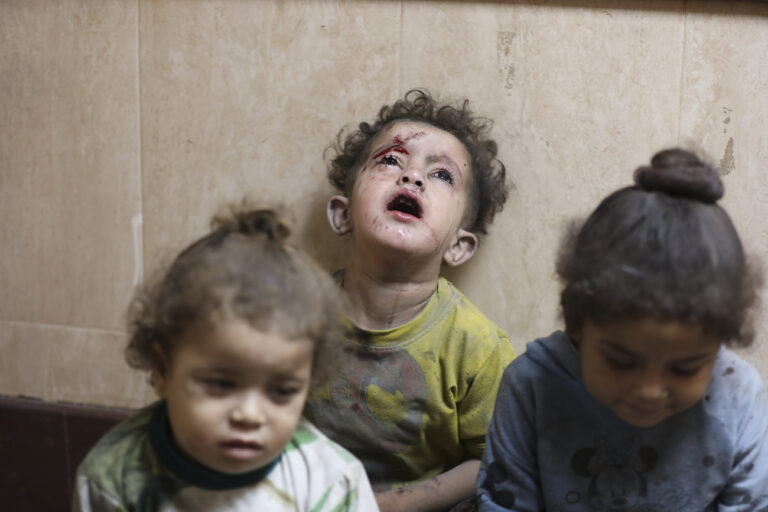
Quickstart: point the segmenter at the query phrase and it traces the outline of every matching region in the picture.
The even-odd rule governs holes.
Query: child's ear
[[[349,200],[347,197],[339,195],[334,195],[329,200],[327,204],[327,215],[329,223],[334,232],[340,235],[343,235],[351,231],[351,226],[348,213]]]
[[[456,234],[451,246],[445,251],[443,258],[446,264],[452,267],[458,266],[469,260],[474,254],[477,248],[478,240],[476,236],[472,233],[463,229],[459,229]]]
[[[578,351],[580,351],[580,341],[581,337],[579,333],[575,333],[573,329],[566,327],[565,331],[571,343],[576,349]]]
[[[151,372],[150,382],[152,385],[158,398],[165,398],[165,380],[163,372],[159,371],[156,369]]]
[[[155,345],[153,348],[157,359],[157,365],[151,370],[150,381],[156,393],[159,398],[165,398],[166,384],[166,378],[169,366],[168,365],[169,362],[167,357],[159,346]]]

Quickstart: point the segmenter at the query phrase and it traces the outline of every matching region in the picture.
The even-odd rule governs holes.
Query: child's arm
[[[493,512],[509,511],[524,512],[537,512],[544,509],[536,450],[536,432],[534,416],[533,390],[526,387],[522,379],[516,379],[514,362],[505,372],[498,393],[493,417],[487,434],[485,450],[477,482],[478,507],[480,511]]]
[[[346,466],[333,485],[324,491],[317,502],[305,508],[300,506],[301,510],[309,510],[319,512],[374,512],[378,510],[376,498],[363,466],[358,460],[346,461]],[[320,465],[328,465],[331,457],[324,463]]]
[[[78,474],[73,496],[72,512],[89,512],[93,511],[106,512],[126,512],[126,507],[120,503],[112,496],[100,489],[100,487],[84,475]]]
[[[405,512],[412,511],[425,512],[441,510],[445,510],[458,503],[473,496],[475,492],[475,484],[480,464],[480,460],[468,460],[446,472],[424,481],[404,487],[382,492],[376,495],[377,501],[382,512]]]

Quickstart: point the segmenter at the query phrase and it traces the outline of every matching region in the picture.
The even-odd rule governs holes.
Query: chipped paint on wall
[[[515,33],[510,31],[498,31],[496,48],[500,74],[505,88],[511,90],[514,86],[514,81],[515,67],[512,61],[512,43],[515,37]]]
[[[730,137],[726,146],[723,157],[720,161],[720,165],[718,171],[721,176],[724,176],[729,174],[735,170],[734,147],[734,141],[733,137]]]
[[[723,107],[722,112],[725,117],[723,121],[723,125],[727,125],[731,122],[731,118],[730,114],[734,111],[732,109],[727,107]],[[727,134],[727,126],[724,126],[723,130],[723,134]]]

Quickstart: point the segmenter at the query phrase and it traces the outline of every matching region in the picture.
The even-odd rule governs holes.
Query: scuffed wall
[[[721,1],[439,2],[429,1],[187,1],[17,0],[0,3],[0,210],[0,394],[109,405],[139,406],[153,397],[144,375],[129,369],[122,359],[123,314],[134,285],[206,229],[211,213],[248,192],[292,206],[296,222],[296,240],[331,269],[340,262],[344,247],[324,224],[324,205],[329,193],[322,153],[342,126],[365,120],[412,86],[425,86],[444,99],[468,96],[477,111],[495,119],[494,133],[515,188],[473,261],[450,276],[486,314],[509,332],[519,352],[529,340],[558,328],[557,284],[553,276],[555,250],[565,220],[588,212],[605,193],[629,183],[631,171],[663,147],[680,144],[704,150],[721,170],[726,186],[725,202],[750,250],[765,261],[768,249],[768,3]],[[758,318],[759,341],[743,354],[768,378],[768,314]]]

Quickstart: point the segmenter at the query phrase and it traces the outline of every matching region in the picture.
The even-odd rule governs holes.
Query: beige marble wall
[[[19,0],[0,2],[0,214],[4,219],[0,239],[0,394],[134,407],[152,398],[144,377],[122,362],[123,312],[135,283],[203,231],[214,210],[246,193],[283,202],[294,210],[298,241],[331,269],[340,263],[344,248],[325,225],[323,207],[329,193],[322,154],[340,127],[371,117],[379,107],[413,86],[426,86],[444,97],[470,96],[477,111],[495,119],[495,136],[516,187],[473,261],[449,275],[485,312],[509,332],[520,352],[528,340],[557,328],[557,284],[553,277],[554,252],[565,220],[586,213],[609,191],[630,181],[630,171],[662,147],[683,143],[706,151],[723,172],[727,188],[726,203],[751,250],[764,260],[768,257],[768,144],[768,5],[755,2],[672,1],[440,2],[263,0],[234,2],[194,1]],[[768,380],[768,316],[761,314],[759,343],[744,354]]]
[[[135,274],[134,242],[141,239],[141,230],[133,231],[132,220],[141,213],[141,153],[139,141],[139,106],[137,2],[19,0],[0,3],[0,215],[3,219],[0,240],[0,394],[122,405],[142,402],[145,378],[121,365],[122,313],[130,296]]]

